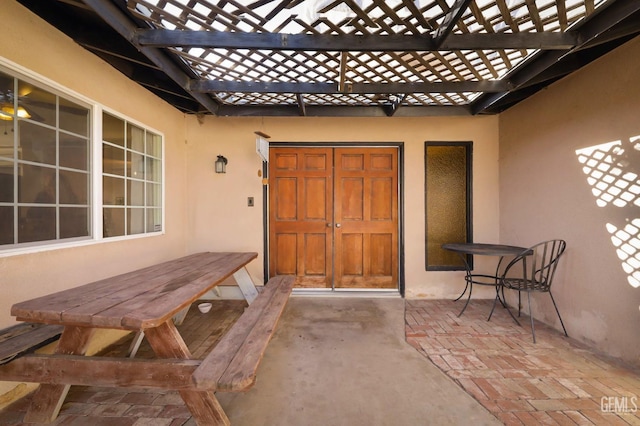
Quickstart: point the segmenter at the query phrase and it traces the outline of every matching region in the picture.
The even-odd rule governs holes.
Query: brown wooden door
[[[398,210],[397,149],[393,148],[340,148],[335,150],[335,192],[334,201],[335,223],[334,282],[336,288],[397,288],[398,278]]]
[[[270,275],[293,274],[297,276],[296,287],[319,288],[377,288],[396,289],[398,285],[398,190],[397,148],[271,148],[270,153],[270,186],[269,190],[270,212]]]
[[[270,153],[269,170],[270,258],[270,275],[286,274],[298,276],[296,287],[332,288],[332,265],[331,261],[332,245],[333,150],[316,148],[271,148]]]

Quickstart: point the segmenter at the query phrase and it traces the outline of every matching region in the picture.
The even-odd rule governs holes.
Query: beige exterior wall
[[[13,1],[3,2],[0,14],[4,30],[12,36],[0,38],[0,57],[4,63],[16,64],[32,76],[45,79],[164,134],[165,138],[166,174],[166,197],[172,201],[166,205],[166,235],[113,242],[107,242],[0,258],[0,328],[15,324],[15,319],[9,314],[12,303],[68,288],[183,255],[186,250],[186,199],[185,195],[186,175],[184,140],[184,115],[133,82]]]
[[[473,141],[474,237],[477,241],[499,242],[497,145],[498,139],[497,116],[485,117],[364,118],[250,118],[208,117],[201,121],[188,117],[187,136],[189,175],[189,251],[212,250],[249,250],[261,253],[258,261],[251,264],[250,272],[258,281],[263,279],[262,181],[258,174],[262,166],[260,158],[255,151],[255,130],[269,134],[271,142],[402,142],[404,146],[405,263],[406,285],[406,298],[436,298],[457,296],[463,289],[463,274],[459,272],[425,272],[424,141]],[[226,175],[215,174],[213,165],[217,155],[223,155],[229,159]],[[490,263],[496,259],[477,259],[478,268]],[[478,296],[492,297],[490,289],[479,289]],[[255,207],[246,207],[249,195],[255,198]]]
[[[640,289],[631,286],[630,275],[640,273],[637,263],[625,272],[608,228],[613,231],[627,228],[628,234],[625,238],[636,239],[623,249],[638,262],[640,248],[638,226],[640,215],[638,190],[640,169],[640,144],[631,142],[632,138],[640,136],[640,61],[640,37],[623,46],[500,115],[500,235],[503,242],[525,245],[552,238],[561,238],[567,240],[568,248],[553,292],[570,336],[582,340],[608,354],[639,365],[640,332]],[[623,202],[619,196],[602,206],[598,205],[576,151],[616,141],[624,150],[624,155],[614,160],[614,166],[620,168],[625,179],[616,178],[613,182],[627,181],[631,201]],[[535,317],[558,328],[559,324],[548,295],[537,295],[532,303]],[[599,164],[606,164],[610,159],[606,158]]]

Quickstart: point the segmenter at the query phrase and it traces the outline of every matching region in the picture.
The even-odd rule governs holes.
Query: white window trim
[[[76,247],[158,236],[166,234],[166,204],[165,169],[166,165],[165,146],[165,137],[164,133],[115,110],[108,108],[94,100],[29,69],[5,58],[0,56],[0,65],[10,71],[16,77],[43,86],[62,96],[69,97],[87,105],[90,111],[92,121],[89,135],[91,164],[90,183],[92,192],[90,214],[92,236],[79,240],[64,240],[28,243],[29,245],[8,249],[0,249],[0,258],[12,257],[17,255],[32,254]],[[155,232],[104,238],[102,226],[102,117],[103,111],[120,118],[154,133],[162,137],[162,168],[161,172],[162,198],[161,206],[162,212],[162,230]]]

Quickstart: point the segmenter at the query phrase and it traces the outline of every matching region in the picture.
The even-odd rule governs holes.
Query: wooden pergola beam
[[[283,93],[306,94],[369,94],[426,93],[494,92],[501,92],[509,89],[510,85],[508,81],[503,80],[487,81],[433,82],[385,83],[345,83],[341,89],[337,83],[311,83],[289,82],[255,82],[215,80],[192,80],[189,86],[189,90],[198,93],[214,93],[218,92],[231,93]]]
[[[493,33],[451,34],[438,46],[435,39],[429,34],[408,35],[398,34],[383,35],[329,34],[299,34],[203,31],[152,29],[138,29],[133,36],[132,42],[136,45],[159,48],[180,46],[185,47],[239,49],[287,50],[294,51],[407,51],[521,49],[564,50],[574,47],[577,42],[577,36],[575,32],[559,33]]]

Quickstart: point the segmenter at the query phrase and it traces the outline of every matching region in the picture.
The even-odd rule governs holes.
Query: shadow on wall
[[[598,206],[604,208],[626,208],[629,213],[624,219],[624,224],[621,219],[616,223],[607,223],[606,226],[630,285],[635,288],[640,288],[640,217],[637,217],[640,204],[640,135],[632,137],[627,141],[619,140],[577,150],[578,161],[583,165],[583,172],[587,175],[587,179]]]

